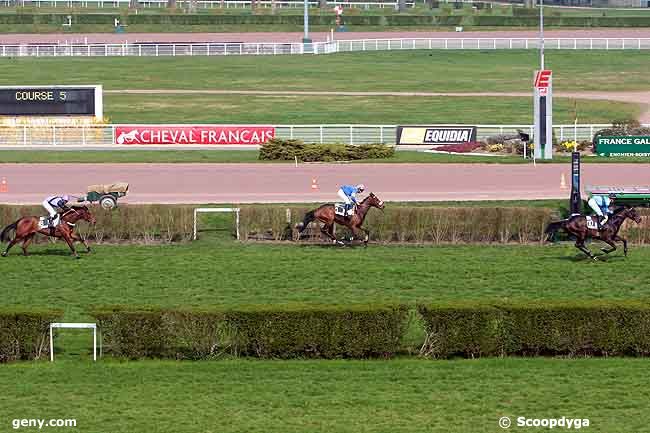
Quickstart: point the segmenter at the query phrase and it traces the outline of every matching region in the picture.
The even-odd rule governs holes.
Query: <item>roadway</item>
[[[393,201],[498,200],[567,198],[570,185],[570,164],[439,164],[301,164],[296,167],[292,164],[0,164],[0,177],[6,178],[9,191],[0,194],[0,204],[39,204],[45,196],[55,193],[83,194],[87,185],[103,183],[130,182],[130,191],[123,203],[189,203],[318,202],[334,201],[339,184],[347,183],[366,183],[368,192],[375,192],[382,200]],[[606,185],[650,185],[650,171],[647,164],[582,164],[582,186],[591,184]],[[312,188],[312,179],[316,180],[317,189]],[[565,188],[561,185],[564,174]]]

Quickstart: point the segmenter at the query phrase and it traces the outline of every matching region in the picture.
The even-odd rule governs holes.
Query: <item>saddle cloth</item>
[[[588,229],[592,229],[596,230],[598,229],[598,225],[597,218],[599,217],[594,217],[588,216],[586,217],[587,221],[587,225]]]
[[[47,222],[48,217],[40,217],[39,219],[38,226],[39,230],[45,229],[49,227],[48,223]]]
[[[337,203],[334,205],[335,209],[335,214],[337,215],[346,217],[347,216],[352,216],[354,213],[354,207],[352,207],[346,214],[345,204],[343,203]]]

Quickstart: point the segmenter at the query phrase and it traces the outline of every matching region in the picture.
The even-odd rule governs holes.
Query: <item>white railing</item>
[[[212,56],[235,55],[277,55],[300,54],[327,54],[341,52],[375,51],[392,50],[443,50],[538,49],[540,40],[533,38],[424,38],[420,39],[378,39],[346,40],[327,42],[316,42],[311,44],[295,43],[141,43],[103,44],[0,44],[0,57],[70,57],[147,56]],[[545,40],[545,49],[628,50],[650,50],[650,38],[550,38]]]
[[[11,0],[1,0],[0,7],[55,7],[72,8],[118,8],[129,7],[131,0]],[[197,9],[225,8],[251,8],[251,0],[199,0],[194,2]],[[350,2],[333,0],[335,1],[327,1],[327,5],[332,7],[339,4],[349,7],[362,9],[379,8],[388,8],[397,9],[398,1],[356,1]],[[304,2],[298,0],[280,1],[263,0],[255,2],[256,7],[269,8],[304,8]],[[139,5],[143,8],[166,8],[169,0],[140,0]],[[177,0],[177,7],[183,9],[188,7],[191,2],[187,0]],[[320,2],[316,0],[309,0],[309,6],[315,8],[320,7]],[[406,1],[406,7],[412,9],[415,5],[415,1]]]
[[[34,126],[21,125],[17,126],[0,126],[0,147],[54,146],[77,147],[138,147],[133,145],[121,146],[115,144],[115,125],[57,126]],[[325,125],[275,125],[275,135],[280,138],[302,140],[306,142],[325,143],[368,144],[375,143],[395,144],[397,125],[349,125],[327,124]],[[558,125],[554,126],[555,135],[560,141],[574,139],[574,132],[579,140],[590,140],[596,131],[611,126],[607,124],[580,125]],[[477,125],[477,138],[481,140],[497,135],[516,135],[519,129],[533,136],[533,125]],[[160,147],[174,147],[170,145]],[[180,145],[176,147],[188,147]]]

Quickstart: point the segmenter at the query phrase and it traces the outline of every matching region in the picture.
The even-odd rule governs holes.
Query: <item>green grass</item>
[[[56,361],[52,364],[24,363],[0,367],[0,422],[4,431],[12,431],[11,420],[18,418],[77,418],[77,428],[68,430],[98,433],[213,433],[256,432],[399,433],[414,432],[466,433],[500,432],[497,421],[501,416],[536,418],[588,418],[591,426],[582,430],[594,432],[647,432],[647,402],[650,397],[647,359],[493,359],[450,361],[401,360],[391,361],[316,361],[124,362]],[[508,431],[520,432],[532,430],[512,427]]]
[[[8,258],[1,259],[3,279],[0,295],[4,305],[55,307],[65,309],[67,319],[80,319],[90,304],[146,304],[168,306],[224,305],[229,306],[274,303],[351,303],[469,299],[617,299],[650,298],[650,287],[645,283],[650,275],[647,265],[650,255],[650,248],[633,248],[627,260],[617,253],[606,262],[594,263],[577,259],[578,251],[569,245],[547,246],[449,246],[432,247],[372,245],[369,249],[295,245],[244,244],[204,240],[197,243],[171,246],[96,246],[96,252],[77,261],[70,258],[64,244],[34,246],[32,257],[21,257],[17,248]],[[53,284],[51,274],[42,270],[55,266],[58,274],[72,276],[64,283]],[[567,272],[572,274],[567,282]]]
[[[483,124],[533,124],[533,107],[531,98],[500,97],[427,97],[329,96],[203,95],[158,95],[106,94],[104,111],[113,123],[221,123],[294,124],[350,123],[367,124],[440,124],[444,123]],[[610,123],[612,119],[637,118],[641,111],[639,106],[620,102],[575,100],[566,98],[555,98],[554,103],[554,122],[558,124],[572,124],[574,101],[579,105],[581,123]]]
[[[428,51],[347,53],[323,56],[256,56],[161,58],[15,58],[4,61],[0,85],[15,85],[15,77],[20,76],[22,85],[33,85],[51,81],[52,75],[57,77],[57,84],[103,84],[105,89],[189,89],[290,90],[391,91],[473,92],[530,91],[533,73],[538,63],[538,54],[535,50],[525,51]],[[650,61],[643,51],[557,51],[549,50],[546,55],[546,65],[554,71],[554,86],[556,91],[604,90],[611,91],[650,89],[647,72]],[[177,101],[196,97],[185,95],[170,95],[169,99]],[[264,74],[258,73],[263,65]],[[482,104],[477,97],[476,104]]]

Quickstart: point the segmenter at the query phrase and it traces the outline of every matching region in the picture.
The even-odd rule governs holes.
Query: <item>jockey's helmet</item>
[[[616,198],[616,194],[614,193],[609,193],[608,197],[611,199],[615,199]]]
[[[357,185],[357,191],[359,192],[363,192],[365,189],[365,185],[361,184]]]

